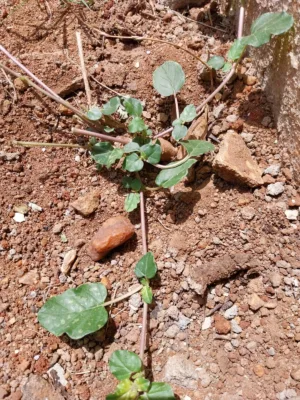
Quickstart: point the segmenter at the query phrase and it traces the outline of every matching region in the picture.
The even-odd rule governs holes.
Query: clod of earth
[[[57,391],[55,389],[49,382],[40,376],[36,375],[31,375],[28,380],[25,384],[22,389],[23,395],[22,400],[39,400],[43,399],[52,400],[64,400],[64,397]]]
[[[128,218],[120,216],[110,218],[104,222],[100,228],[91,241],[88,249],[88,253],[91,258],[95,261],[102,259],[108,252],[124,243],[128,240],[134,235],[135,231],[134,227]]]
[[[100,194],[100,190],[97,189],[92,191],[85,195],[80,197],[75,201],[71,203],[71,206],[78,212],[84,216],[88,216],[94,212],[95,212],[99,205]]]
[[[254,188],[263,184],[262,173],[256,161],[252,157],[250,151],[241,136],[233,131],[228,131],[225,136],[220,146],[219,151],[214,161],[213,166],[214,171],[222,178],[227,181],[232,183],[244,185]]]

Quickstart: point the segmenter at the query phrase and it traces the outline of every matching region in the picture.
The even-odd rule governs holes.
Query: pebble
[[[236,115],[232,115],[234,114],[230,115],[229,114],[226,118],[226,121],[230,123],[233,123],[237,121],[238,120],[238,116]]]
[[[254,372],[256,376],[260,377],[264,376],[265,372],[264,367],[262,365],[258,364],[253,367],[253,372]]]
[[[271,356],[275,356],[276,352],[274,348],[272,347],[268,349],[268,354]]]
[[[100,190],[96,189],[83,196],[79,197],[76,201],[72,202],[71,205],[75,210],[84,216],[88,216],[95,212],[99,205],[100,197]]]
[[[174,324],[170,326],[167,330],[164,335],[168,338],[173,339],[175,338],[178,333],[179,333],[180,329],[177,325]]]
[[[231,325],[229,321],[225,319],[222,315],[218,314],[215,314],[214,318],[215,328],[217,333],[226,335],[227,334],[231,331]]]
[[[58,234],[62,232],[63,226],[63,224],[59,223],[57,224],[55,224],[52,229],[52,231],[54,234]]]
[[[242,332],[242,328],[240,326],[236,321],[237,320],[232,319],[234,320],[231,320],[231,328],[234,333],[239,334]]]
[[[65,254],[62,265],[60,269],[63,274],[66,275],[68,274],[71,268],[74,263],[77,256],[77,250],[75,249],[71,249]]]
[[[244,207],[243,209],[242,207],[241,214],[242,218],[246,220],[251,221],[254,217],[256,213],[256,210],[252,207]]]
[[[292,221],[297,220],[299,215],[299,211],[297,209],[293,209],[291,210],[287,210],[286,209],[285,214],[287,218],[287,219]]]
[[[191,322],[191,320],[187,317],[181,313],[179,315],[178,321],[178,325],[181,330],[185,330]]]
[[[266,367],[269,369],[274,369],[276,367],[276,363],[273,358],[268,358],[266,362]]]
[[[206,317],[203,322],[202,324],[202,328],[201,328],[203,331],[209,329],[211,327],[212,321],[211,317]]]
[[[264,174],[268,174],[274,177],[277,177],[280,171],[280,165],[271,165],[265,169],[263,173]]]
[[[263,126],[268,127],[269,125],[272,121],[271,117],[267,116],[263,118],[261,122]]]
[[[20,223],[25,221],[25,217],[23,213],[16,212],[14,215],[13,219],[15,220],[13,221]]]
[[[295,380],[299,382],[300,382],[300,369],[295,369],[291,371],[291,377]]]
[[[26,273],[19,279],[19,283],[26,285],[34,285],[38,283],[40,278],[39,274],[37,270],[32,270]]]
[[[185,356],[181,354],[177,354],[169,358],[165,366],[164,375],[164,381],[175,384],[181,387],[194,390],[198,389],[198,373],[192,361],[188,360]]]
[[[177,307],[173,305],[174,306],[169,307],[168,311],[167,309],[167,314],[171,319],[176,320],[177,320],[179,315],[179,311]]]
[[[282,277],[279,273],[275,272],[274,272],[270,274],[269,279],[271,283],[271,285],[275,288],[279,287],[280,286],[282,281]]]
[[[242,131],[241,136],[244,140],[246,143],[250,143],[253,140],[254,136],[253,134],[245,132],[243,132]]]
[[[225,311],[224,316],[227,319],[231,319],[235,318],[238,314],[238,307],[237,305],[233,305],[233,306],[229,308]]]
[[[277,196],[283,193],[285,189],[284,183],[280,182],[276,182],[276,183],[268,185],[267,188],[266,194],[272,196]]]
[[[255,293],[253,293],[250,298],[249,297],[248,304],[249,306],[252,311],[256,311],[260,309],[261,307],[265,305],[265,302]]]

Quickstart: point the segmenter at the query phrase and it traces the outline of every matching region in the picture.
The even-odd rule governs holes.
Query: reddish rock
[[[300,207],[300,196],[298,193],[296,196],[291,198],[292,199],[289,199],[288,203],[289,207]]]
[[[134,235],[135,231],[134,227],[128,218],[121,216],[116,216],[118,217],[113,217],[105,221],[100,228],[93,238],[89,246],[88,251],[89,256],[95,261],[102,259],[108,252],[124,243],[128,240]]]
[[[228,334],[231,330],[231,323],[221,315],[220,314],[216,314],[214,317],[215,328],[217,333],[220,334]]]
[[[259,364],[258,364],[254,366],[253,371],[254,372],[256,376],[261,377],[265,374],[265,371],[263,366]]]
[[[100,190],[96,189],[83,196],[79,197],[76,201],[72,202],[71,205],[75,210],[84,216],[88,216],[94,212],[97,208],[99,204],[100,194]]]

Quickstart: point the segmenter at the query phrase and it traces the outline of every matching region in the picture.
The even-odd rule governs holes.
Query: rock
[[[284,185],[284,183],[280,182],[276,182],[276,183],[268,185],[267,188],[266,194],[272,196],[277,196],[283,193],[285,188]]]
[[[181,330],[185,330],[191,322],[191,320],[187,317],[181,313],[179,315],[178,321],[178,325]]]
[[[19,213],[24,215],[28,213],[29,209],[27,205],[28,204],[18,204],[20,205],[15,205],[13,208],[16,213]]]
[[[177,152],[177,148],[176,148],[168,141],[162,138],[157,139],[159,140],[162,149],[161,160],[162,161],[170,161],[176,158]]]
[[[39,275],[38,271],[35,269],[26,273],[20,278],[19,277],[19,282],[20,284],[29,285],[36,285],[39,281],[40,276]]]
[[[32,210],[36,212],[40,212],[43,211],[42,207],[41,207],[38,205],[34,203],[30,202],[29,201],[28,205]]]
[[[242,329],[236,321],[237,320],[232,319],[234,320],[231,320],[231,328],[232,332],[237,333],[235,334],[240,334],[242,331]]]
[[[239,117],[237,115],[231,114],[233,115],[229,115],[226,117],[226,121],[230,123],[233,123],[237,121]]]
[[[135,231],[134,227],[128,218],[120,216],[110,218],[103,223],[101,227],[92,239],[88,249],[88,254],[95,262],[101,259],[113,249],[119,246],[124,243],[128,240],[134,235]]]
[[[254,372],[256,376],[260,377],[264,376],[265,372],[264,367],[262,365],[258,364],[253,367],[253,372]]]
[[[12,107],[12,102],[7,99],[2,102],[2,114],[3,116],[7,115],[10,111]]]
[[[13,153],[10,153],[2,151],[0,151],[0,160],[11,161],[18,159],[20,155],[21,154],[17,152]]]
[[[263,126],[268,127],[272,121],[272,120],[270,116],[267,116],[263,118],[261,122]]]
[[[179,312],[178,308],[174,305],[173,305],[167,310],[167,314],[171,319],[175,320],[178,320]]]
[[[183,355],[177,353],[177,355],[170,357],[167,362],[165,366],[164,375],[164,380],[167,382],[172,383],[184,388],[195,390],[198,386],[198,374],[194,364]]]
[[[271,165],[265,169],[263,173],[264,174],[268,174],[274,177],[277,177],[280,171],[280,165]]]
[[[294,338],[296,342],[300,342],[300,332],[298,332],[296,333]]]
[[[23,386],[22,391],[23,395],[22,400],[40,400],[44,399],[51,400],[64,400],[64,397],[57,391],[54,388],[50,383],[40,376],[36,375],[31,375],[25,385]]]
[[[270,369],[274,369],[276,367],[276,363],[273,358],[267,358],[266,365],[267,368]]]
[[[265,305],[265,302],[255,293],[253,293],[248,301],[248,304],[250,308],[252,311],[256,311],[260,309],[261,307]]]
[[[299,211],[296,209],[292,209],[294,210],[285,210],[285,214],[287,218],[287,219],[292,221],[297,220],[299,215]]]
[[[72,116],[74,113],[71,109],[62,104],[59,104],[58,108],[58,112],[62,115],[67,116]]]
[[[19,77],[14,80],[14,85],[17,90],[22,93],[23,92],[28,88],[27,82],[26,84],[25,81]]]
[[[205,388],[209,386],[212,380],[210,376],[204,368],[197,368],[198,375],[201,383],[201,386]]]
[[[14,215],[13,219],[15,220],[13,221],[20,223],[25,221],[25,217],[23,213],[16,212]]]
[[[231,330],[231,325],[229,321],[225,319],[222,315],[218,314],[215,314],[214,318],[215,328],[217,333],[220,334],[224,335],[228,334]]]
[[[142,299],[140,294],[138,293],[136,293],[132,295],[129,300],[130,314],[134,315],[133,314],[138,311],[142,303]],[[131,289],[133,289],[132,287]]]
[[[295,369],[291,371],[291,377],[295,380],[299,382],[300,380],[300,369]]]
[[[180,330],[178,326],[174,324],[172,325],[168,328],[164,334],[167,338],[174,339],[179,332]]]
[[[0,387],[0,400],[1,400],[7,397],[9,394],[3,387]]]
[[[243,81],[245,85],[252,86],[257,82],[257,78],[254,76],[248,75],[244,75],[243,77]]]
[[[91,214],[98,208],[99,204],[100,194],[100,190],[96,189],[83,196],[79,197],[76,201],[72,202],[71,205],[75,210],[84,216],[88,216]]]
[[[233,306],[229,308],[225,311],[224,316],[227,319],[231,319],[235,318],[238,314],[238,307],[237,305],[233,305]]]
[[[251,221],[254,217],[256,213],[256,210],[252,207],[244,207],[243,209],[242,207],[241,214],[242,218],[246,220]]]
[[[205,330],[209,329],[211,326],[211,317],[206,317],[203,322],[202,325],[201,329],[204,331]]]
[[[57,363],[47,371],[48,375],[55,381],[60,383],[59,384],[65,387],[67,384],[68,383],[66,379],[65,378],[65,372],[61,365],[58,363]]]
[[[158,116],[158,120],[161,122],[167,122],[169,118],[169,116],[167,114],[163,113],[159,113]]]
[[[263,184],[262,173],[256,161],[252,157],[250,152],[241,136],[233,131],[228,131],[223,140],[220,146],[218,155],[217,154],[213,163],[213,170],[223,179],[232,183],[244,185],[251,187],[256,187]]]
[[[62,265],[60,269],[63,274],[66,275],[68,274],[77,256],[77,250],[75,249],[71,249],[65,254]]]
[[[54,234],[58,234],[62,232],[63,228],[63,224],[59,223],[57,224],[55,224],[52,229],[52,231]]]
[[[246,143],[250,143],[253,139],[254,138],[254,134],[249,133],[245,132],[242,132],[240,136],[243,138]]]
[[[290,200],[289,198],[288,205],[290,207],[300,207],[300,196],[298,193],[296,196],[291,198]]]
[[[282,276],[278,273],[275,272],[270,274],[269,279],[271,283],[271,285],[275,288],[276,288],[280,286],[282,281]]]

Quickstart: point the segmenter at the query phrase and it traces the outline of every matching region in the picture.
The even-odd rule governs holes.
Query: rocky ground
[[[300,330],[299,279],[300,272],[299,223],[300,194],[293,182],[289,156],[283,146],[279,147],[267,99],[261,89],[250,60],[245,58],[239,75],[209,107],[208,133],[216,146],[215,154],[199,162],[188,180],[176,186],[174,192],[157,192],[147,195],[148,242],[158,264],[159,276],[154,282],[155,299],[150,311],[150,329],[147,373],[157,379],[170,382],[180,400],[283,400],[300,398],[300,369],[299,354]],[[139,212],[128,215],[135,230],[134,236],[98,263],[91,260],[88,245],[101,224],[109,218],[118,215],[128,216],[123,208],[125,192],[121,187],[122,171],[117,168],[99,172],[86,151],[81,149],[17,148],[11,145],[12,140],[77,143],[69,132],[74,123],[71,117],[59,114],[56,105],[36,95],[33,90],[16,89],[16,99],[6,79],[2,76],[0,131],[0,206],[0,399],[23,400],[57,399],[102,400],[116,385],[107,367],[108,356],[116,349],[138,350],[142,315],[141,299],[139,293],[112,307],[108,327],[81,340],[74,341],[65,336],[58,338],[45,331],[37,322],[37,312],[49,297],[86,282],[104,282],[111,296],[125,293],[136,284],[133,269],[142,252]],[[162,44],[109,41],[90,34],[80,20],[114,34],[145,34],[179,43],[199,55],[225,53],[233,36],[231,31],[232,23],[212,11],[214,25],[228,33],[212,30],[164,9],[161,5],[151,2],[140,9],[131,7],[129,2],[96,2],[92,12],[84,7],[67,7],[54,3],[36,3],[30,0],[16,5],[7,2],[2,14],[0,33],[1,43],[50,86],[61,93],[68,92],[69,99],[77,106],[85,105],[75,39],[75,29],[82,29],[87,66],[94,69],[94,77],[120,93],[126,93],[145,101],[144,117],[156,132],[169,126],[172,106],[170,99],[161,100],[153,91],[151,78],[153,70],[165,60],[177,60],[186,72],[187,83],[179,98],[180,107],[187,103],[198,104],[210,91],[210,84],[199,77],[200,71],[194,58],[178,49]],[[192,7],[185,16],[207,23],[207,11]],[[93,96],[102,104],[111,94],[92,82]],[[71,84],[76,78],[79,83],[76,89]]]

